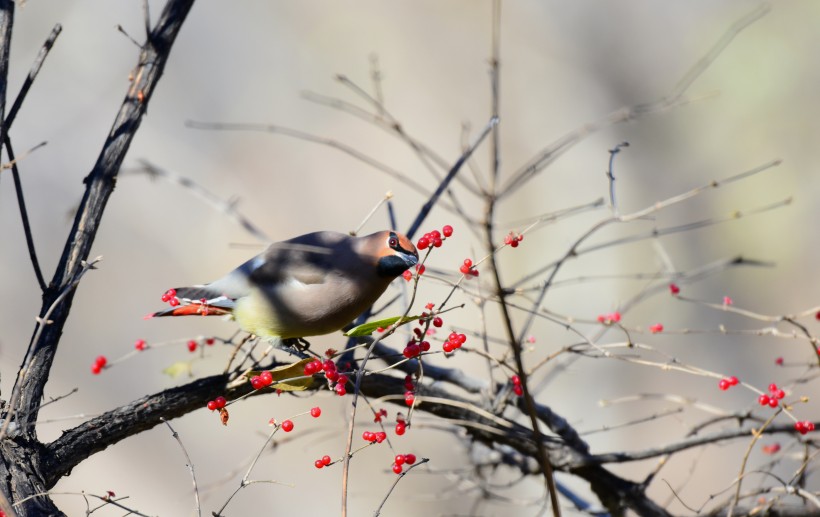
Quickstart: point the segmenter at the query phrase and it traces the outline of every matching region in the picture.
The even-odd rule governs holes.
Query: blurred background
[[[352,231],[386,192],[393,191],[399,229],[406,229],[427,197],[337,149],[276,134],[192,130],[185,121],[268,123],[300,130],[352,147],[434,190],[437,182],[408,147],[370,123],[302,98],[307,90],[367,106],[334,76],[342,74],[371,93],[372,58],[377,55],[386,107],[405,129],[452,163],[461,153],[462,123],[476,135],[490,117],[489,66],[492,4],[488,1],[305,1],[198,2],[187,19],[125,164],[132,169],[143,159],[189,178],[224,199],[238,200],[239,209],[275,241],[319,229]],[[806,0],[775,4],[769,14],[741,33],[687,91],[698,102],[595,132],[499,207],[499,235],[523,228],[522,219],[607,197],[607,151],[623,140],[631,143],[614,165],[619,210],[629,213],[676,194],[780,158],[781,167],[713,191],[637,224],[607,228],[592,243],[769,205],[794,196],[790,206],[699,230],[591,253],[569,263],[558,278],[660,271],[670,264],[680,272],[737,255],[776,263],[776,268],[738,268],[684,287],[687,296],[716,303],[730,295],[738,307],[770,315],[792,314],[818,305],[818,177],[820,4]],[[186,351],[185,340],[199,336],[230,336],[235,325],[212,319],[142,320],[142,316],[161,307],[160,294],[171,286],[213,280],[257,252],[259,243],[230,218],[176,184],[138,174],[121,175],[91,253],[105,259],[80,285],[46,392],[49,398],[80,391],[43,410],[39,436],[48,441],[88,417],[187,380],[161,373],[171,363],[191,360],[194,377],[222,371],[228,350]],[[622,107],[658,100],[668,93],[734,22],[755,7],[746,1],[520,1],[503,3],[501,22],[501,109],[502,181],[551,142]],[[16,10],[11,59],[10,104],[49,31],[58,22],[64,27],[10,133],[18,155],[44,140],[49,143],[19,163],[37,248],[47,280],[52,276],[83,189],[82,178],[91,170],[125,92],[139,49],[115,28],[120,24],[136,41],[143,41],[142,3],[89,0],[54,3],[30,0]],[[257,485],[244,489],[228,508],[228,515],[297,511],[338,512],[341,468],[316,471],[312,462],[323,455],[341,456],[348,400],[319,394],[306,401],[291,397],[261,397],[233,406],[228,428],[204,409],[173,422],[194,462],[206,512],[219,509],[264,441],[269,418],[283,419],[316,404],[325,410],[320,421],[302,417],[273,455],[265,456],[252,477],[290,485]],[[624,324],[634,329],[661,322],[669,332],[635,338],[681,361],[764,388],[770,382],[789,383],[812,358],[806,341],[717,333],[720,324],[730,329],[757,329],[765,324],[675,300],[664,291],[624,314]],[[584,432],[678,407],[662,400],[601,406],[599,402],[642,393],[680,394],[727,411],[754,408],[755,393],[742,389],[718,392],[715,380],[613,361],[584,359],[561,370],[543,368],[535,376],[540,399]],[[181,452],[166,428],[158,427],[93,456],[54,489],[63,492],[114,492],[148,515],[192,515],[191,480]],[[474,504],[476,488],[453,473],[469,465],[465,445],[419,413],[416,428],[397,443],[397,450],[431,458],[430,469],[404,479],[383,510],[385,515],[499,515],[510,502]],[[28,257],[9,172],[0,171],[0,283],[5,293],[0,312],[0,386],[6,399],[34,325],[41,299]],[[698,507],[733,481],[747,441],[678,454],[660,473],[688,505]],[[510,283],[562,255],[586,228],[610,214],[606,208],[534,230],[518,249],[501,253],[502,277]],[[560,314],[591,322],[645,288],[647,281],[597,280],[555,287],[543,306]],[[587,435],[594,452],[627,451],[673,442],[708,415],[688,407],[686,412],[641,426]],[[374,448],[357,457],[352,469],[351,515],[372,513],[393,482],[390,451]],[[437,207],[423,227],[426,231],[452,223],[456,236],[431,257],[430,265],[455,272],[463,257],[483,257],[483,247],[456,216]],[[578,339],[559,326],[540,320],[532,329],[531,364]],[[88,368],[99,353],[114,359],[130,352],[136,339],[179,344],[140,355],[95,377]],[[446,317],[446,328],[479,329],[479,313],[466,295],[457,295],[468,307]],[[485,365],[466,353],[443,363],[486,377]],[[656,465],[656,460],[612,467],[616,473],[638,480]],[[537,479],[505,493],[524,503],[542,496]],[[69,516],[85,511],[82,497],[54,496]],[[483,200],[461,190],[459,199],[477,220],[482,216]],[[417,300],[439,302],[447,290],[427,280]],[[799,419],[820,419],[816,400],[794,410]],[[473,163],[484,176],[489,169],[489,145],[478,150]],[[666,484],[657,480],[649,492],[661,502],[674,499]],[[368,233],[390,225],[383,209],[362,230]],[[341,346],[337,335],[314,340],[316,349]],[[800,465],[786,456],[777,468],[787,477]],[[486,309],[491,333],[498,336],[496,306]],[[794,387],[795,396],[816,392],[817,382]],[[585,494],[585,485],[560,474],[558,479]],[[611,331],[601,342],[623,342],[624,336]],[[750,469],[770,459],[755,451]],[[581,322],[577,327],[592,336],[599,327]],[[800,367],[775,368],[777,356]],[[681,329],[707,330],[706,334],[682,335]],[[154,19],[165,3],[151,1]],[[537,514],[537,507],[521,507],[521,515]]]

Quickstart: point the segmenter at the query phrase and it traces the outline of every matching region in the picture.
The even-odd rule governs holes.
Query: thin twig
[[[417,467],[430,461],[429,458],[421,458],[416,464],[410,465],[407,469],[400,473],[394,481],[387,493],[377,508],[374,512],[374,517],[378,517],[381,513],[382,508],[389,498],[393,491],[401,480],[413,469]]]
[[[188,468],[192,479],[195,501],[196,514],[201,516],[201,508],[198,488],[195,473],[194,466],[186,449],[179,435],[167,420],[161,417],[161,421],[169,428],[172,433],[173,438],[177,441],[185,456],[186,460],[186,465]]]

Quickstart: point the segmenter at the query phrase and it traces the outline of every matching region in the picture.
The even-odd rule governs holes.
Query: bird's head
[[[364,237],[377,256],[377,271],[380,277],[394,278],[400,275],[409,268],[418,263],[418,254],[414,245],[405,235],[392,231],[384,231]]]

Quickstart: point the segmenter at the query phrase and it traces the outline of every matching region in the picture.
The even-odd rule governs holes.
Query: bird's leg
[[[302,358],[307,357],[306,351],[310,348],[310,343],[303,338],[290,338],[282,340],[282,348],[287,351]]]

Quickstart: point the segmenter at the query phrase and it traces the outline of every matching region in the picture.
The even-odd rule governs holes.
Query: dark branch
[[[117,174],[144,115],[155,88],[162,74],[174,41],[192,5],[194,0],[169,0],[159,20],[140,53],[133,80],[96,163],[89,175],[85,179],[86,189],[55,274],[45,294],[40,315],[44,315],[65,286],[69,285],[82,270],[82,264],[88,257],[108,200],[115,186]],[[52,323],[46,326],[39,341],[31,343],[14,391],[20,393],[21,426],[34,435],[32,423],[36,421],[43,392],[64,326],[69,314],[73,298],[73,291],[52,314]]]

